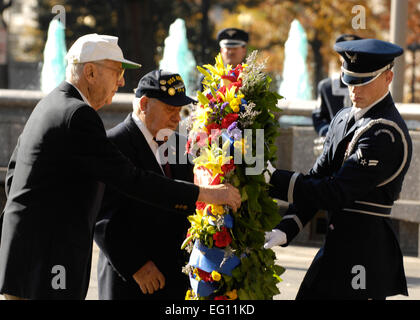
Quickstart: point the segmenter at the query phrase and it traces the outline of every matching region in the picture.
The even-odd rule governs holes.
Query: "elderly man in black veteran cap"
[[[287,246],[290,242],[313,216],[318,209],[328,210],[329,216],[328,228],[325,243],[314,259],[299,289],[296,299],[380,299],[399,294],[408,295],[401,250],[391,222],[390,214],[394,201],[399,198],[404,177],[409,167],[412,153],[412,143],[405,123],[395,106],[388,88],[393,77],[392,69],[394,58],[401,55],[404,51],[399,46],[375,39],[364,39],[337,43],[334,48],[344,59],[342,67],[342,80],[348,87],[353,106],[339,111],[332,121],[325,142],[323,151],[308,175],[279,169],[272,172],[272,196],[289,202],[289,209],[276,229],[266,234],[266,249],[276,245]]]
[[[95,231],[95,240],[100,248],[98,264],[98,282],[99,300],[119,300],[123,299],[140,300],[184,299],[188,284],[188,279],[181,270],[187,260],[180,248],[188,227],[188,220],[182,215],[168,215],[162,210],[129,198],[111,186],[107,186]],[[133,101],[133,110],[122,123],[107,131],[107,136],[132,163],[140,168],[175,179],[193,182],[193,165],[186,161],[178,161],[184,156],[186,139],[173,132],[178,127],[181,107],[195,101],[186,96],[184,84],[180,75],[160,70],[155,70],[147,74],[139,81]],[[169,163],[166,154],[161,150],[170,152]],[[169,140],[162,147],[158,146],[165,140]],[[162,195],[162,201],[165,201],[166,195]],[[144,212],[140,216],[137,212]],[[180,192],[179,197],[183,196]]]
[[[249,38],[248,33],[243,30],[235,28],[227,28],[220,31],[217,36],[217,40],[219,44],[222,57],[225,64],[230,64],[234,68],[239,64],[243,62],[246,56],[247,52],[247,45]]]

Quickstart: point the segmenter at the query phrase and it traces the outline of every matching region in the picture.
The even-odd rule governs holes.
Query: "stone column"
[[[390,38],[391,42],[398,45],[404,49],[406,49],[407,20],[408,18],[408,0],[392,0],[391,5]],[[391,84],[391,93],[395,102],[403,102],[404,77],[405,65],[405,54],[395,59],[395,62],[393,70],[394,72],[394,78]]]

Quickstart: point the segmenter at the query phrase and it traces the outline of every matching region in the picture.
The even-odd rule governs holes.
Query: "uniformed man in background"
[[[403,49],[396,45],[375,39],[363,39],[336,43],[334,48],[344,59],[342,67],[342,80],[348,87],[353,106],[339,111],[332,121],[325,142],[323,152],[307,175],[280,169],[273,171],[270,183],[272,196],[289,202],[289,209],[276,229],[266,234],[266,249],[276,245],[287,246],[319,209],[329,210],[328,228],[324,245],[314,259],[299,289],[296,299],[380,299],[399,294],[408,295],[402,255],[395,231],[392,225],[390,215],[393,204],[399,197],[405,175],[409,167],[412,154],[412,142],[406,125],[396,107],[388,89],[393,77],[392,69],[394,58],[403,54]]]
[[[350,99],[348,89],[341,79],[340,72],[334,72],[331,77],[328,77],[320,81],[318,85],[318,94],[316,107],[312,113],[312,120],[314,128],[319,137],[314,140],[314,152],[317,157],[321,154],[326,135],[331,121],[337,112],[344,107],[349,107],[353,104]],[[351,34],[342,34],[334,41],[337,43],[344,41],[358,40],[361,39],[359,36]],[[343,62],[343,58],[339,55],[341,64]]]
[[[219,44],[221,56],[223,61],[225,65],[230,64],[234,68],[239,64],[244,62],[247,54],[247,47],[249,39],[249,35],[246,31],[236,28],[226,28],[219,31],[217,36],[217,40]],[[201,75],[199,80],[200,84],[200,91],[204,91],[203,90],[202,82],[204,78],[204,75]]]

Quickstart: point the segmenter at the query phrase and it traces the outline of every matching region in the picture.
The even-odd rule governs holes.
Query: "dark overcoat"
[[[131,199],[115,189],[107,186],[105,192],[102,206],[96,226],[94,238],[100,249],[98,264],[98,282],[99,300],[117,300],[121,299],[142,300],[183,300],[188,286],[188,277],[180,271],[188,259],[180,248],[186,234],[189,224],[184,215],[170,215],[166,212],[146,204]],[[107,131],[107,136],[119,149],[126,156],[138,167],[163,175],[162,170],[157,161],[143,134],[133,120],[131,114],[121,123]],[[168,151],[179,161],[170,164],[172,178],[193,182],[193,166],[184,155],[186,139],[176,134],[169,139]],[[152,260],[165,277],[165,287],[151,294],[143,294],[138,284],[133,280],[132,275],[140,269],[148,260]],[[161,193],[162,201],[165,201],[166,195]],[[183,196],[180,192],[179,199]]]
[[[190,212],[194,210],[199,191],[198,186],[185,182],[176,182],[161,175],[136,168],[107,138],[103,124],[97,112],[83,101],[76,88],[64,81],[36,105],[24,128],[10,162],[6,186],[8,196],[3,216],[0,250],[0,292],[31,299],[85,299],[89,283],[94,228],[101,201],[104,184],[113,186],[129,196],[156,206],[173,214]],[[163,202],[161,193],[166,195]],[[184,195],[181,200],[179,194]]]

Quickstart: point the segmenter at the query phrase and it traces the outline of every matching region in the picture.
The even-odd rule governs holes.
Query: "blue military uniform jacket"
[[[272,188],[271,192],[272,196],[290,202],[289,209],[278,227],[285,232],[289,243],[319,209],[329,210],[329,219],[325,244],[315,258],[303,281],[297,298],[334,298],[351,299],[382,298],[393,295],[401,294],[408,295],[401,251],[389,217],[393,203],[399,198],[404,177],[409,167],[412,151],[412,145],[408,130],[389,93],[350,128],[346,128],[351,107],[342,109],[333,120],[325,141],[323,152],[307,175],[283,170],[276,170],[271,177]],[[358,288],[354,283],[358,266],[362,266],[365,270],[364,287]]]

